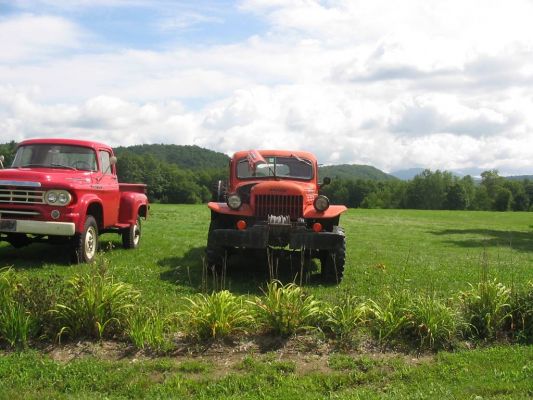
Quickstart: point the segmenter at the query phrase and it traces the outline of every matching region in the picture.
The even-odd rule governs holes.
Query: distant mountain
[[[505,178],[509,180],[519,181],[528,180],[533,181],[533,175],[518,175],[514,176],[506,176]]]
[[[411,168],[409,169],[399,170],[391,172],[390,175],[391,175],[402,180],[410,180],[421,173],[428,168]],[[480,173],[486,170],[478,168],[467,168],[465,169],[443,170],[440,171],[446,171],[457,177],[461,178],[467,175],[472,176],[475,180],[482,174]]]
[[[406,169],[394,171],[389,174],[401,180],[410,180],[421,173],[426,169],[424,168],[408,168],[410,169]]]
[[[364,165],[355,165],[342,164],[338,165],[323,166],[319,167],[319,177],[322,178],[327,176],[331,178],[336,178],[350,180],[362,179],[367,180],[395,180],[396,178],[372,166]]]
[[[229,157],[225,154],[192,145],[154,144],[144,144],[125,147],[118,147],[114,149],[118,157],[122,152],[127,152],[142,156],[150,155],[162,161],[179,166],[180,168],[193,170],[204,169],[214,169],[227,168]]]

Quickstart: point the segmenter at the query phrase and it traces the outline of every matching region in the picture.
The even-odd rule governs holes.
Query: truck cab
[[[229,178],[227,186],[218,182],[215,201],[208,203],[211,213],[211,219],[206,250],[206,260],[211,265],[216,266],[223,262],[225,256],[237,249],[265,249],[269,247],[285,248],[292,251],[307,251],[312,257],[320,260],[323,280],[330,282],[339,282],[343,275],[345,259],[345,237],[343,229],[339,225],[340,216],[347,208],[342,205],[331,205],[327,198],[319,193],[320,188],[330,180],[326,178],[322,184],[318,180],[318,165],[316,157],[310,152],[273,150],[251,150],[236,152],[229,162]]]
[[[148,213],[148,203],[145,184],[120,184],[116,172],[116,158],[111,147],[97,142],[67,139],[30,139],[18,144],[11,168],[0,170],[0,240],[6,241],[16,247],[21,247],[36,241],[64,242],[68,244],[73,262],[90,262],[94,259],[98,246],[98,236],[106,231],[120,233],[125,248],[135,248],[139,245],[141,234],[141,218],[146,218]]]

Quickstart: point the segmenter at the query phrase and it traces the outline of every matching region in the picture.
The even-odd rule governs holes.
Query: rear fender
[[[133,225],[136,223],[138,216],[143,216],[146,218],[148,213],[147,202],[147,197],[143,193],[135,192],[122,192],[121,195],[120,201],[119,224]]]

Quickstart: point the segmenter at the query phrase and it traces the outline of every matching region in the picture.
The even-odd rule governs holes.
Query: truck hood
[[[61,187],[71,187],[91,183],[91,172],[85,171],[76,171],[68,169],[56,169],[44,168],[40,169],[32,168],[20,168],[16,169],[8,169],[0,170],[0,185],[11,185],[16,186],[19,181],[21,185],[30,185],[38,183],[43,187],[52,187],[56,186]]]

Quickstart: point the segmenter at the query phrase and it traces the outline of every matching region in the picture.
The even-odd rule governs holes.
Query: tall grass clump
[[[56,305],[52,311],[61,327],[58,336],[59,340],[65,335],[71,338],[78,337],[90,337],[100,339],[104,337],[111,337],[115,334],[122,333],[126,325],[127,317],[139,297],[139,292],[133,289],[131,285],[120,282],[115,282],[113,276],[108,273],[104,262],[90,272],[78,275],[67,281],[64,302]]]
[[[164,352],[172,349],[172,343],[169,337],[172,328],[176,325],[172,316],[165,316],[163,311],[146,307],[139,307],[131,311],[127,318],[125,333],[134,346],[140,349],[149,349],[158,352]]]
[[[437,349],[448,348],[457,339],[462,323],[461,315],[456,309],[437,297],[433,294],[425,294],[412,298],[406,311],[406,322],[404,326],[404,330],[406,338],[414,340],[418,345],[419,349]]]
[[[267,287],[263,297],[256,297],[254,302],[258,320],[261,326],[267,331],[284,336],[288,336],[316,325],[323,314],[323,305],[312,296],[305,293],[302,288],[292,283],[285,285],[275,280],[267,284]]]
[[[15,272],[11,269],[0,270],[0,339],[6,342],[10,347],[27,347],[29,339],[35,334],[36,321],[26,309],[22,303],[17,300],[17,292],[22,287],[23,283],[18,280]]]
[[[238,297],[226,290],[218,292],[213,292],[211,295],[201,294],[186,298],[188,303],[185,309],[180,315],[181,319],[185,322],[183,328],[187,334],[199,339],[217,339],[226,337],[238,333],[246,333],[249,328],[253,325],[254,321],[253,317],[242,297]]]
[[[353,344],[358,334],[359,329],[367,325],[370,309],[369,305],[365,302],[360,301],[357,297],[348,295],[343,298],[340,304],[325,306],[324,315],[323,327],[334,335],[341,344]]]
[[[422,294],[416,296],[407,291],[403,291],[396,293],[387,293],[380,303],[370,301],[369,324],[371,331],[380,344],[405,344],[409,345],[416,344],[419,350],[425,349],[434,350],[448,347],[457,339],[462,322],[460,313],[452,306],[432,294]]]
[[[475,286],[470,284],[470,290],[466,291],[460,293],[461,306],[465,321],[467,324],[466,335],[475,339],[494,339],[502,335],[505,326],[511,318],[511,290],[495,280],[484,279]]]
[[[510,301],[511,317],[507,327],[513,337],[519,342],[529,344],[533,344],[533,281],[529,281],[523,289],[515,291],[512,296]]]
[[[402,337],[403,331],[408,323],[407,312],[411,300],[409,292],[405,290],[392,294],[388,291],[380,302],[369,300],[369,323],[370,331],[380,344],[392,343],[396,340]]]

